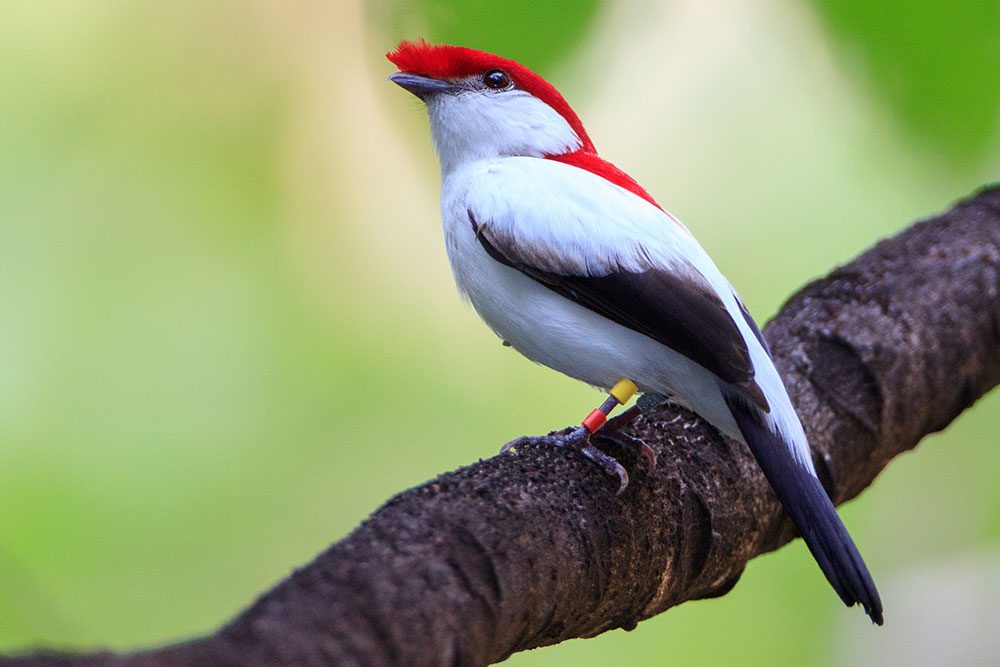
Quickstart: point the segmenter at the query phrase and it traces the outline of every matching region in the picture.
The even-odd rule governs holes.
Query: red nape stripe
[[[611,163],[599,157],[596,153],[580,151],[556,155],[550,155],[545,158],[574,166],[590,172],[644,199],[666,213],[666,212],[644,188],[629,175]]]
[[[490,53],[469,48],[449,45],[432,45],[423,40],[400,42],[395,50],[385,55],[400,71],[442,79],[455,79],[482,74],[493,69],[500,69],[506,72],[517,88],[525,91],[547,104],[566,120],[581,141],[581,150],[594,152],[595,148],[577,115],[559,92],[539,75],[516,61],[500,57]]]

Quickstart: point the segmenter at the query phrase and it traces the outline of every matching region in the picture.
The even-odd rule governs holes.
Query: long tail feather
[[[763,422],[757,409],[747,405],[738,395],[726,398],[738,427],[769,482],[802,535],[805,542],[828,580],[846,605],[851,606],[859,602],[875,624],[883,625],[882,603],[871,576],[857,548],[818,478],[793,458],[791,447],[787,444]]]

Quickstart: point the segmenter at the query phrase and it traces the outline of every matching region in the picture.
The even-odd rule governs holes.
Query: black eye
[[[510,77],[503,71],[498,69],[494,69],[483,74],[482,78],[483,82],[488,88],[497,89],[505,89],[511,85]]]

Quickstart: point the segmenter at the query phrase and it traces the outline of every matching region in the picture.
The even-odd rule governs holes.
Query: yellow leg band
[[[623,378],[616,383],[608,393],[617,400],[621,405],[627,403],[637,391],[637,386],[630,380],[626,378]]]

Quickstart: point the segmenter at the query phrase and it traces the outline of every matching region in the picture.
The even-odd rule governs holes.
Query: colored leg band
[[[637,391],[637,386],[630,379],[624,378],[616,383],[608,393],[615,398],[619,404],[623,405],[628,402]]]
[[[609,392],[609,396],[604,401],[600,407],[594,410],[582,421],[582,425],[591,433],[595,433],[605,422],[612,411],[620,404],[624,404],[630,400],[637,390],[637,386],[629,379],[620,379]]]
[[[587,415],[587,416],[582,422],[582,426],[592,433],[596,432],[605,422],[607,418],[607,415],[599,409],[595,409]]]

